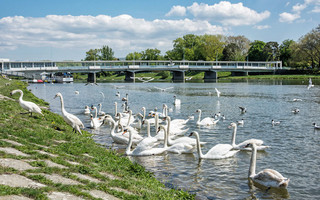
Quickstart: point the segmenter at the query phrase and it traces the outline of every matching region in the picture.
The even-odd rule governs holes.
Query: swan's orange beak
[[[126,132],[127,134],[127,131],[129,130],[125,129],[122,134],[123,136]]]

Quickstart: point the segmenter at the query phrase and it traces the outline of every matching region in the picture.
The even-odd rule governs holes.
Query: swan
[[[128,144],[129,140],[128,135],[125,135],[121,133],[115,133],[116,123],[112,118],[113,117],[106,116],[104,120],[105,122],[110,123],[111,123],[111,131],[110,133],[112,138],[115,143],[120,144]],[[131,141],[135,144],[137,144],[142,140],[134,139]]]
[[[84,126],[80,119],[74,115],[69,113],[65,110],[64,105],[63,97],[61,93],[57,93],[54,98],[59,97],[60,97],[61,106],[61,110],[64,121],[72,127],[74,132],[78,131],[81,135],[82,134],[80,128],[84,128]]]
[[[145,119],[142,123],[142,124],[146,124],[147,126],[147,137],[144,138],[137,144],[136,149],[138,148],[143,149],[149,149],[153,147],[158,144],[158,139],[154,137],[151,136],[150,129],[150,123],[146,120]]]
[[[98,115],[101,116],[105,115],[106,113],[102,111],[102,104],[100,103],[98,104],[99,108]]]
[[[116,94],[117,97],[120,98],[120,93],[119,90]]]
[[[240,125],[244,125],[244,119],[242,119],[236,122],[238,123],[236,124]]]
[[[133,141],[133,135],[130,129],[126,129],[125,128],[124,133],[129,132],[129,140],[128,145],[125,152],[125,155],[130,156],[148,156],[161,154],[165,152],[166,150],[167,149],[163,147],[161,148],[149,148],[147,149],[143,147],[141,149],[140,147],[136,148],[133,150],[131,150],[131,148]]]
[[[276,125],[280,125],[280,121],[274,121],[273,118],[271,122],[272,126]]]
[[[168,146],[169,140],[168,133],[166,129],[163,125],[162,125],[158,128],[163,130],[165,134],[164,143],[164,147],[165,147],[167,152],[175,153],[179,154],[186,153],[193,153],[194,146],[190,144],[184,143],[177,143],[170,146]]]
[[[216,124],[219,121],[215,120],[213,119],[215,118],[207,117],[201,120],[201,113],[202,113],[201,109],[198,109],[195,111],[199,113],[197,122],[196,123],[197,125],[202,126],[208,126]]]
[[[91,128],[96,129],[101,126],[102,126],[103,122],[100,118],[94,118],[92,114],[90,114],[90,120],[91,118],[90,126]]]
[[[269,148],[269,146],[265,146],[263,145],[263,141],[258,139],[250,139],[246,140],[239,144],[237,144],[235,143],[237,130],[237,124],[233,122],[227,127],[229,128],[233,128],[232,140],[232,144],[233,149],[240,150],[250,151],[251,150],[250,148],[246,148],[245,146],[250,143],[254,142],[257,146],[257,150],[261,151],[262,150],[266,150],[264,149]]]
[[[184,133],[186,133],[189,129],[190,128],[185,129],[181,129],[185,127],[183,124],[171,124],[171,118],[172,117],[168,116],[164,118],[167,122],[167,129],[169,137],[171,134],[173,137],[174,138],[180,135],[184,135]]]
[[[252,149],[252,153],[251,158],[248,176],[249,180],[250,179],[254,182],[267,187],[282,188],[287,188],[287,187],[289,183],[290,179],[284,177],[278,172],[272,169],[265,169],[256,174],[256,160],[257,150],[257,146],[254,142],[246,145],[247,148],[251,148]]]
[[[19,94],[20,92],[19,102],[20,106],[24,109],[28,111],[28,114],[29,112],[32,117],[32,113],[37,113],[42,115],[43,116],[42,112],[39,106],[34,103],[29,101],[25,101],[21,98],[23,98],[23,91],[19,89],[16,90],[14,90],[9,94],[12,95],[18,92]]]
[[[176,106],[180,106],[181,104],[181,100],[179,99],[177,99],[176,95],[172,96],[174,97],[174,103],[172,103]]]
[[[217,96],[218,97],[220,97],[221,92],[216,88],[215,89]]]
[[[203,154],[201,148],[200,144],[200,140],[199,135],[197,131],[193,131],[190,135],[191,136],[195,135],[197,143],[197,148],[199,159],[222,159],[231,157],[235,155],[239,150],[232,150],[232,146],[228,144],[218,144],[213,147],[205,154]]]
[[[77,91],[76,89],[75,94],[78,95],[79,93],[78,89]]]
[[[90,114],[90,111],[89,106],[85,106],[84,114]]]

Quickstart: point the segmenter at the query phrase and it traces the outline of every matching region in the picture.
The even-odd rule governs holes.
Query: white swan
[[[232,144],[231,144],[234,150],[235,149],[240,150],[251,151],[251,148],[246,148],[245,146],[250,143],[255,143],[257,146],[257,150],[261,151],[267,149],[265,148],[269,148],[269,146],[265,146],[263,145],[263,141],[259,139],[249,139],[244,141],[239,144],[237,144],[235,143],[237,130],[237,124],[233,122],[227,127],[229,128],[233,128],[232,140]]]
[[[320,126],[315,123],[311,124],[314,126],[314,129],[320,129]]]
[[[78,95],[79,93],[78,89],[77,91],[76,89],[75,94]]]
[[[89,106],[85,106],[84,114],[90,114],[90,111]]]
[[[102,104],[100,103],[98,104],[99,108],[98,115],[101,116],[105,115],[106,113],[102,111]]]
[[[181,104],[181,100],[179,99],[177,99],[176,95],[172,96],[174,97],[174,103],[172,103],[176,106],[180,106]]]
[[[257,145],[254,143],[250,143],[245,147],[253,149],[252,150],[251,160],[250,164],[248,176],[252,181],[264,186],[268,187],[281,188],[285,188],[288,186],[290,179],[284,177],[278,172],[272,169],[265,169],[256,174],[256,161],[257,149]]]
[[[117,97],[120,98],[120,93],[119,90],[116,94]]]
[[[120,144],[128,144],[129,142],[129,138],[128,134],[126,135],[125,135],[121,133],[115,133],[116,123],[112,118],[113,117],[106,116],[104,120],[106,122],[111,123],[111,131],[110,133],[112,138],[115,143]],[[134,144],[138,144],[141,140],[133,139],[133,142]]]
[[[177,136],[184,135],[184,133],[186,133],[189,129],[190,128],[185,129],[181,129],[185,127],[185,125],[181,124],[171,124],[171,118],[172,117],[168,116],[164,118],[167,122],[167,126],[168,136],[173,139],[177,137]],[[159,133],[158,134],[159,136]]]
[[[102,126],[103,122],[104,121],[99,118],[94,118],[92,114],[90,114],[90,120],[91,118],[90,126],[91,128],[96,129]]]
[[[166,129],[162,124],[159,128],[163,130],[165,134],[164,143],[164,149],[165,147],[167,152],[168,152],[180,154],[185,153],[193,153],[194,147],[195,146],[185,143],[177,143],[170,146],[168,146],[169,140],[168,133]]]
[[[25,101],[21,98],[23,98],[23,91],[19,89],[15,90],[14,90],[9,94],[12,95],[18,92],[20,93],[19,102],[20,106],[24,109],[28,111],[28,114],[29,112],[32,117],[32,113],[37,113],[42,115],[43,116],[42,112],[39,106],[34,103],[29,101]]]
[[[280,125],[281,122],[279,121],[274,121],[273,118],[271,122],[272,126],[279,125]]]
[[[72,127],[74,132],[78,131],[81,135],[82,134],[80,128],[84,128],[84,126],[80,119],[74,115],[69,113],[65,110],[64,105],[63,97],[61,93],[57,93],[54,98],[59,97],[60,97],[61,106],[61,110],[63,118],[67,124],[68,124]]]
[[[216,88],[215,89],[217,96],[218,97],[220,97],[221,92]]]
[[[195,111],[199,113],[197,122],[196,123],[197,125],[202,126],[208,126],[216,124],[219,120],[218,120],[213,119],[215,118],[207,117],[201,120],[201,113],[202,113],[201,109],[198,109]]]
[[[132,133],[130,129],[126,129],[125,128],[124,133],[129,132],[129,140],[128,145],[126,149],[125,154],[129,156],[148,156],[161,154],[165,152],[166,150],[167,149],[163,147],[161,148],[147,148],[147,149],[143,147],[141,148],[136,148],[133,150],[131,150],[131,148],[133,141],[133,137]]]
[[[235,155],[238,151],[239,150],[232,150],[232,146],[228,144],[218,144],[213,147],[205,154],[203,154],[201,148],[200,144],[200,140],[199,135],[197,131],[192,131],[194,132],[191,132],[190,136],[194,135],[196,136],[197,144],[197,148],[199,159],[222,159],[231,157]]]
[[[158,139],[154,137],[151,136],[150,129],[150,123],[146,120],[145,119],[142,123],[147,125],[147,137],[143,138],[137,145],[136,148],[144,149],[146,149],[144,150],[149,149],[153,147],[158,144]]]
[[[240,119],[242,120],[238,120],[237,123],[239,125],[244,125],[244,119]]]

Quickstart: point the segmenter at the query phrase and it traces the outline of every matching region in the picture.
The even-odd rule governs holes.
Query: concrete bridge
[[[249,61],[251,62],[241,61],[162,61],[157,60],[153,61],[134,61],[129,61],[38,61],[34,62],[30,61],[0,61],[0,72],[11,75],[23,76],[29,78],[32,76],[39,75],[44,72],[49,73],[65,72],[76,73],[88,73],[88,82],[96,82],[96,73],[103,71],[114,71],[125,72],[125,81],[134,81],[136,73],[143,72],[166,71],[172,72],[173,76],[173,81],[182,82],[185,80],[185,71],[204,71],[204,81],[213,81],[217,79],[217,71],[227,71],[232,72],[233,75],[247,75],[251,72],[269,72],[271,73],[282,68],[282,61],[263,62]]]

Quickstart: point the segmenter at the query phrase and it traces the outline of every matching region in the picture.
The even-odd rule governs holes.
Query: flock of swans
[[[266,169],[256,174],[256,159],[257,151],[263,151],[270,147],[265,145],[263,141],[258,139],[249,139],[240,143],[236,144],[237,125],[244,125],[243,119],[236,123],[232,122],[228,128],[233,129],[231,144],[217,144],[205,153],[202,152],[202,146],[207,144],[200,140],[200,135],[197,131],[193,131],[186,136],[189,129],[187,123],[194,123],[198,126],[202,126],[209,127],[218,123],[225,118],[220,112],[213,117],[206,117],[201,119],[202,112],[199,108],[194,112],[198,114],[198,119],[194,122],[189,119],[172,119],[168,114],[168,106],[164,104],[161,112],[151,110],[147,116],[145,107],[141,108],[142,113],[133,114],[128,105],[129,98],[127,94],[126,97],[121,99],[124,103],[122,112],[118,112],[117,105],[115,101],[115,112],[106,114],[102,109],[102,103],[98,104],[99,110],[93,105],[90,107],[86,105],[83,113],[90,116],[90,128],[96,129],[104,125],[109,125],[111,130],[110,133],[114,143],[123,144],[127,145],[125,154],[129,156],[151,156],[160,154],[167,152],[180,154],[197,152],[199,159],[223,159],[235,156],[240,151],[252,151],[248,178],[254,182],[263,185],[267,187],[284,188],[288,187],[289,179],[284,177],[277,171],[270,169]],[[60,97],[61,112],[63,119],[72,127],[74,132],[79,132],[81,135],[81,129],[86,128],[79,118],[65,110],[62,93],[57,93],[54,98]],[[41,110],[37,105],[31,102],[23,101],[23,92],[20,90],[15,90],[10,94],[20,93],[19,102],[22,108],[26,109],[31,114],[34,112],[42,115]],[[182,101],[175,96],[172,104],[175,106],[180,106]],[[147,125],[147,135],[145,136],[140,133],[143,125]],[[155,131],[154,136],[151,135],[150,126],[154,126]],[[240,110],[242,114],[246,113],[246,108],[240,106]],[[215,88],[218,97],[222,94]],[[272,119],[272,125],[279,124]]]

